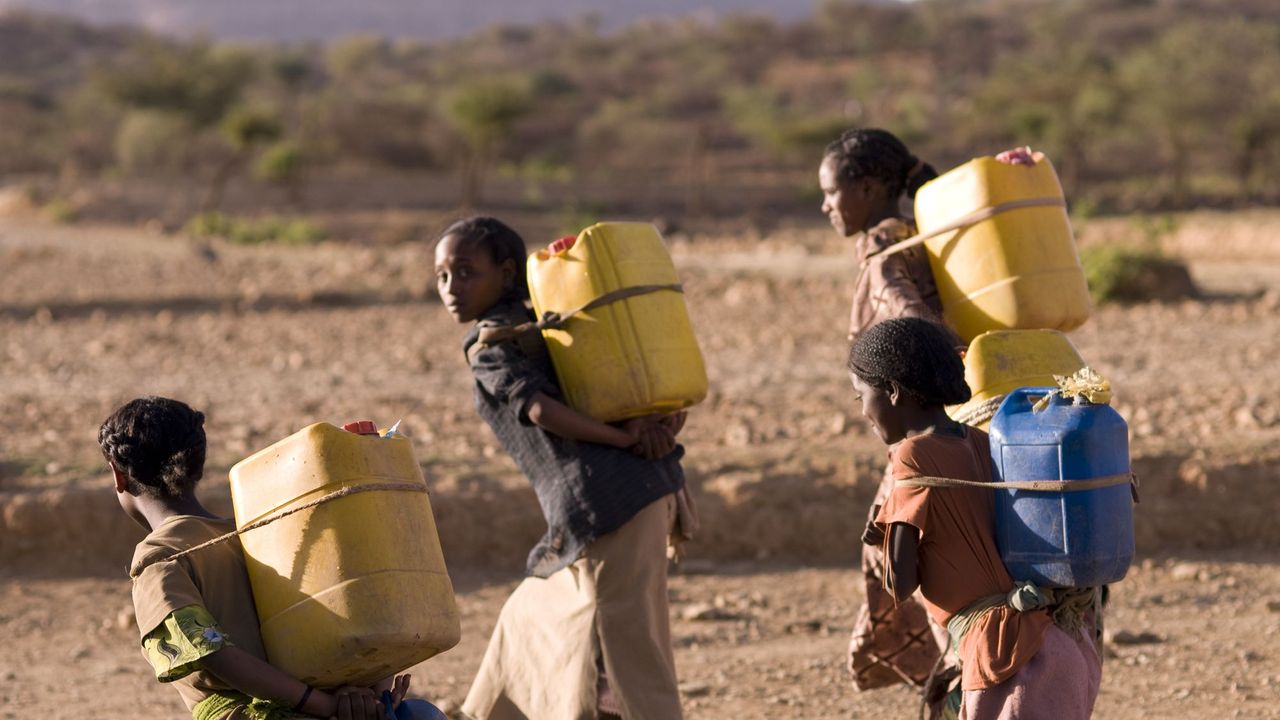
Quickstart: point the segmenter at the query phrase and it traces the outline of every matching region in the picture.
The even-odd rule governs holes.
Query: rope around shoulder
[[[131,579],[138,577],[146,568],[159,563],[176,561],[182,557],[211,546],[226,542],[240,535],[262,527],[299,512],[345,497],[364,492],[378,491],[427,492],[427,486],[413,483],[374,483],[346,487],[322,496],[312,501],[253,522],[243,527],[173,554],[152,561],[130,572]]]

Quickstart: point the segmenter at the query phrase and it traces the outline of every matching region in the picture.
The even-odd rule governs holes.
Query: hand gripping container
[[[1052,329],[1067,331],[1084,324],[1091,312],[1090,298],[1069,223],[1062,190],[1051,163],[1040,155],[1035,166],[1009,165],[986,156],[972,160],[921,186],[915,198],[916,221],[921,235],[959,225],[924,242],[945,315],[966,343],[986,331],[1006,329]]]
[[[425,482],[408,438],[353,434],[323,422],[309,426],[236,464],[229,475],[237,528],[343,490],[350,493],[241,534],[267,658],[284,671],[313,686],[367,685],[451,648],[460,638],[459,616],[440,546]]]
[[[982,333],[970,343],[964,358],[965,378],[972,392],[972,398],[964,404],[947,408],[952,419],[986,430],[991,419],[1007,394],[1016,388],[1030,386],[1052,386],[1056,376],[1071,376],[1086,365],[1071,341],[1062,333],[1051,330],[999,330]]]
[[[704,363],[689,317],[675,268],[657,229],[647,223],[599,223],[533,254],[528,258],[527,273],[534,309],[540,318],[550,311],[569,317],[561,328],[542,330],[565,397],[569,406],[600,421],[609,422],[650,414],[676,411],[702,401],[709,387]],[[600,305],[575,313],[577,309],[603,299]]]
[[[1054,394],[1045,409],[1033,412],[1033,403],[1058,388],[1019,388],[1010,393],[991,422],[990,444],[995,482],[1060,481],[1059,485],[1093,488],[1058,492],[1020,489],[994,490],[998,550],[1011,576],[1018,581],[1030,580],[1043,587],[1087,587],[1118,581],[1125,575],[1135,553],[1127,423],[1110,405],[1088,403]]]

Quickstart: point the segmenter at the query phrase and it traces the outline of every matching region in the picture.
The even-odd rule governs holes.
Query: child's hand
[[[688,415],[686,411],[682,410],[662,416],[659,421],[670,430],[673,436],[678,435],[684,426]]]
[[[335,715],[331,716],[330,720],[386,720],[385,710],[372,689],[352,686],[345,686],[333,692],[336,702]]]
[[[885,539],[885,534],[883,530],[875,524],[875,518],[878,514],[881,506],[878,504],[872,504],[869,515],[861,540],[864,544],[874,546],[882,546]]]
[[[1029,146],[1025,146],[1004,151],[995,156],[997,161],[1007,164],[1013,165],[1034,166],[1039,158],[1039,154],[1032,151]]]
[[[387,710],[392,711],[400,705],[406,695],[410,684],[411,677],[408,673],[395,676],[393,680],[389,678],[378,685],[374,689],[383,693],[383,700],[385,705],[389,695],[390,705]]]
[[[625,421],[621,428],[635,440],[630,447],[633,453],[651,460],[660,459],[674,450],[676,444],[674,434],[667,427],[663,425],[659,417],[650,415]]]

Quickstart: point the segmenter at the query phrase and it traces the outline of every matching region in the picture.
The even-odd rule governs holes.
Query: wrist
[[[337,712],[337,700],[336,696],[328,692],[320,690],[314,690],[301,709],[294,709],[310,716],[326,718],[335,716]]]
[[[639,439],[637,435],[632,433],[625,429],[619,428],[614,428],[612,445],[620,449],[629,449],[638,443]]]

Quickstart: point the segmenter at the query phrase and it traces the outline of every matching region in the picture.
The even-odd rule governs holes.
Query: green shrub
[[[78,211],[72,203],[63,198],[55,198],[44,206],[44,210],[52,221],[59,224],[70,224],[76,222],[79,218]]]
[[[184,226],[184,232],[191,237],[220,237],[237,244],[247,245],[269,243],[278,243],[288,245],[310,245],[325,239],[327,234],[323,227],[304,219],[275,216],[254,219],[234,218],[217,212],[200,214],[194,217]]]
[[[1080,257],[1092,298],[1096,304],[1115,302],[1137,302],[1153,300],[1173,300],[1184,297],[1195,297],[1197,290],[1184,263],[1176,259],[1165,256],[1159,249],[1152,246],[1138,247],[1119,245],[1100,245],[1083,248]]]

